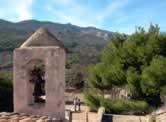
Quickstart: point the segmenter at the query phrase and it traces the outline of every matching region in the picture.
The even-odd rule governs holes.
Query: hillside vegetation
[[[70,24],[71,23],[65,24],[61,24],[49,22],[44,22],[33,20],[23,21],[15,23],[3,20],[0,20],[0,70],[12,70],[12,53],[14,49],[19,47],[27,38],[31,36],[31,34],[35,32],[34,31],[40,27],[42,27],[46,28],[51,32],[64,44],[68,51],[67,53],[66,70],[66,79],[67,85],[72,86],[73,86],[72,82],[77,82],[78,80],[78,75],[82,74],[82,79],[84,80],[86,76],[86,68],[85,68],[88,64],[92,63],[96,63],[98,60],[99,50],[104,47],[104,46],[107,42],[108,39],[111,38],[113,33],[108,31],[103,30],[92,27],[81,27]],[[78,72],[77,68],[78,69],[79,67],[80,71]]]
[[[166,89],[166,34],[161,32],[157,25],[150,25],[149,29],[147,32],[141,27],[137,28],[136,32],[129,37],[117,34],[114,37],[102,51],[100,62],[94,65],[90,66],[89,71],[89,82],[91,89],[96,89],[101,92],[96,92],[92,94],[86,94],[85,97],[87,100],[87,104],[93,108],[97,108],[102,105],[106,108],[107,112],[119,112],[115,110],[119,110],[121,112],[127,112],[131,111],[140,112],[147,112],[147,105],[153,108],[159,107],[165,102],[161,98],[165,97]],[[114,88],[122,88],[129,92],[124,98],[124,100],[116,98],[116,100],[108,99],[102,97],[106,91],[109,91]]]

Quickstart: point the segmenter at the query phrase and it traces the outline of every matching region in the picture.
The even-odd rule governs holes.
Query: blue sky
[[[0,18],[16,22],[29,19],[33,19],[63,23],[71,23],[75,25],[86,27],[87,26],[94,26],[98,28],[130,34],[130,33],[134,32],[136,26],[142,26],[146,28],[148,27],[150,23],[159,24],[161,31],[166,31],[166,0],[0,0]]]

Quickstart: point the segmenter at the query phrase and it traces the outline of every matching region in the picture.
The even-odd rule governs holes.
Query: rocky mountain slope
[[[12,65],[12,50],[20,46],[34,31],[40,27],[42,27],[46,28],[54,34],[59,40],[63,42],[65,46],[69,51],[69,53],[75,53],[81,55],[88,58],[89,55],[98,55],[98,50],[100,50],[106,43],[109,38],[111,38],[113,33],[111,32],[95,28],[96,27],[81,27],[70,24],[71,23],[66,24],[62,24],[44,21],[31,20],[23,21],[15,23],[0,19],[0,67],[1,69],[6,68],[10,68]],[[87,59],[86,61],[82,61],[83,64],[87,63]]]

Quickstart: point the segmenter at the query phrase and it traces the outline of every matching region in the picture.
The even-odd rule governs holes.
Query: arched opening
[[[43,62],[44,61],[38,60],[34,60],[31,65],[31,69],[29,70],[29,74],[30,78],[29,81],[31,84],[31,91],[32,89],[31,93],[32,99],[31,104],[44,103],[46,102],[45,93],[46,95],[45,86],[45,66]]]

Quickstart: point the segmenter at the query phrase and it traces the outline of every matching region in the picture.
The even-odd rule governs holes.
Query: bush
[[[85,104],[89,106],[91,110],[96,111],[97,111],[101,104],[100,103],[101,96],[97,95],[94,95],[91,93],[86,92],[85,94],[84,92]]]
[[[166,33],[162,33],[157,25],[153,25],[151,24],[147,32],[141,27],[137,28],[135,33],[134,33],[129,36],[119,34],[115,34],[109,42],[102,51],[100,60],[97,64],[93,65],[89,68],[88,80],[90,81],[91,87],[99,90],[104,91],[110,90],[114,87],[119,87],[119,88],[123,87],[128,86],[128,90],[131,94],[129,98],[139,100],[144,100],[152,107],[159,107],[163,104],[161,100],[161,94],[165,93],[166,83],[166,69],[165,71],[166,65]]]
[[[101,96],[94,93],[84,93],[85,103],[91,108],[89,109],[96,110],[96,112],[98,108],[102,106],[103,107],[104,107],[107,113],[130,113],[128,112],[137,113],[143,113],[147,112],[149,106],[148,105],[145,101],[132,100],[124,99],[107,99]]]
[[[12,73],[10,72],[0,72],[0,111],[13,111],[13,95],[12,80]]]
[[[105,108],[106,112],[111,113],[123,113],[121,112],[126,113],[130,112],[137,113],[143,113],[147,111],[148,109],[148,105],[147,103],[143,101],[123,99],[112,99],[114,100],[106,99],[101,99],[101,106],[103,106]]]

